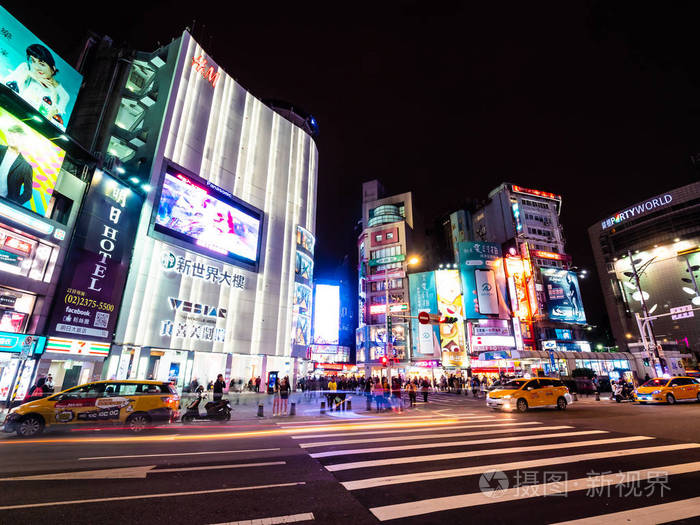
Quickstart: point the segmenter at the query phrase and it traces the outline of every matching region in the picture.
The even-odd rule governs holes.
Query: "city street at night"
[[[700,76],[698,63],[700,3],[586,2],[531,3],[398,0],[344,6],[331,2],[193,2],[124,0],[96,5],[6,0],[0,8],[0,525],[129,523],[134,525],[417,524],[700,524]]]
[[[316,415],[318,403],[300,404],[302,416],[234,420],[227,424],[177,425],[145,431],[137,435],[107,430],[53,433],[25,441],[6,434],[0,441],[0,513],[3,523],[65,522],[90,523],[114,520],[135,523],[251,523],[315,522],[320,523],[374,523],[401,519],[402,523],[442,523],[462,520],[467,512],[472,522],[511,523],[526,515],[528,523],[558,523],[587,518],[600,523],[619,511],[622,522],[645,523],[662,506],[664,521],[682,520],[697,513],[696,486],[700,483],[699,404],[642,406],[584,397],[563,412],[551,409],[532,410],[524,414],[496,412],[485,407],[484,400],[441,392],[432,395],[429,403],[399,414],[358,411]]]

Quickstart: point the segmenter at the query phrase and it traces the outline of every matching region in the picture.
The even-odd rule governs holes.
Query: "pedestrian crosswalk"
[[[556,516],[526,522],[561,522],[594,519],[599,514],[643,516],[645,507],[656,513],[668,508],[671,516],[694,517],[700,515],[700,443],[671,441],[643,435],[627,434],[571,424],[553,424],[550,416],[546,422],[517,415],[500,413],[493,414],[485,412],[454,415],[448,421],[438,413],[423,418],[434,423],[416,428],[364,428],[362,423],[350,430],[338,428],[337,433],[327,424],[318,432],[295,433],[290,425],[291,437],[329,472],[380,521],[400,520],[404,522],[436,523],[464,517],[463,511],[469,508],[471,521],[493,521],[494,504],[498,504],[498,515],[504,523],[522,520],[534,509],[556,509]],[[663,479],[665,492],[636,497],[621,497],[622,492],[636,488],[646,492],[658,485],[659,478]],[[693,511],[678,504],[670,505],[674,500],[688,501]],[[392,418],[399,424],[400,415]]]

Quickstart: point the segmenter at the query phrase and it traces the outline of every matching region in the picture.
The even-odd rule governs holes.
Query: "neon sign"
[[[196,72],[200,73],[214,88],[216,83],[220,76],[220,72],[216,71],[215,70],[213,65],[210,65],[207,69],[208,62],[204,55],[200,55],[197,57],[192,56],[192,66]]]
[[[568,255],[551,252],[538,250],[531,250],[530,253],[533,257],[543,258],[548,259],[562,261],[569,260],[570,258]]]
[[[512,192],[527,194],[550,199],[561,201],[561,196],[548,192],[520,187],[516,185],[512,185]]]
[[[614,216],[607,219],[600,224],[603,230],[625,220],[647,212],[659,207],[667,205],[671,203],[673,199],[672,194],[665,194],[649,200],[640,204],[635,205],[625,210],[618,213]]]

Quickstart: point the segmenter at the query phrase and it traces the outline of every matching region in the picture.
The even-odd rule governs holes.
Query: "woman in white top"
[[[27,62],[21,64],[4,80],[5,84],[16,92],[24,99],[31,104],[42,114],[48,118],[54,120],[64,126],[64,115],[69,99],[68,93],[54,77],[58,72],[54,58],[49,50],[40,44],[33,44],[26,48]]]

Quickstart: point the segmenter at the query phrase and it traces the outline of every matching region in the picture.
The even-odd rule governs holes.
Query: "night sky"
[[[317,276],[324,277],[348,254],[355,258],[356,234],[352,228],[360,216],[361,182],[378,177],[390,193],[413,191],[415,209],[428,221],[455,208],[467,197],[483,198],[503,180],[563,195],[562,216],[569,254],[593,275],[581,287],[589,321],[596,325],[606,317],[588,240],[587,227],[628,205],[699,178],[689,156],[700,152],[700,15],[698,3],[580,2],[424,2],[325,3],[293,2],[166,2],[52,3],[3,2],[17,18],[67,60],[73,61],[88,29],[111,36],[115,42],[150,51],[176,37],[195,19],[194,35],[216,62],[257,97],[288,100],[314,115],[319,123],[319,182],[317,224]]]

